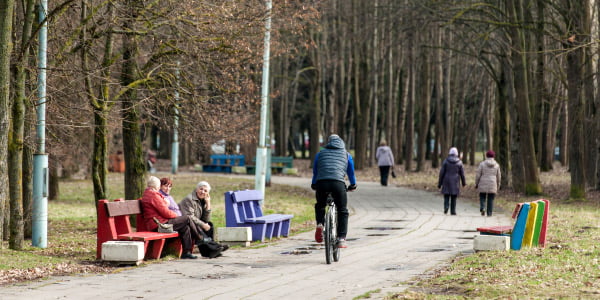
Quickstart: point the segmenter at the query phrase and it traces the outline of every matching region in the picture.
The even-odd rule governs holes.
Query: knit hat
[[[452,147],[451,149],[450,147],[449,155],[451,155],[458,156],[458,151],[456,147]]]
[[[147,182],[147,187],[149,187],[159,189],[161,184],[160,180],[156,177],[154,176],[150,176]]]
[[[494,158],[495,156],[495,152],[492,150],[490,150],[486,152],[486,157],[490,158]]]

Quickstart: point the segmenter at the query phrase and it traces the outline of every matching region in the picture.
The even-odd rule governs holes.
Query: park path
[[[375,299],[382,298],[389,293],[403,291],[407,286],[404,282],[443,264],[456,255],[473,252],[472,246],[475,229],[480,226],[503,225],[510,224],[510,218],[499,211],[492,217],[482,217],[474,204],[459,198],[457,208],[458,216],[443,215],[442,197],[437,193],[419,191],[398,187],[383,187],[373,182],[358,182],[359,190],[348,195],[351,214],[349,221],[348,248],[342,250],[340,261],[329,265],[325,264],[324,250],[314,242],[314,232],[306,232],[254,249],[232,249],[225,252],[223,257],[216,259],[180,260],[154,264],[106,275],[61,276],[33,282],[2,287],[0,291],[0,299],[228,299],[350,299],[371,291],[380,290],[370,296]],[[272,182],[308,187],[310,182],[308,178],[272,176]]]

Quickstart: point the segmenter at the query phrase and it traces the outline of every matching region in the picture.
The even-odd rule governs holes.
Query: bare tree
[[[11,42],[14,0],[0,1],[0,184],[5,187],[9,186],[7,177],[2,174],[8,174],[7,158],[8,154],[8,146],[10,95],[10,60],[12,49],[12,40]],[[3,233],[5,232],[4,227],[6,215],[8,215],[5,209],[7,207],[9,196],[7,189],[0,190],[0,240],[4,239]]]

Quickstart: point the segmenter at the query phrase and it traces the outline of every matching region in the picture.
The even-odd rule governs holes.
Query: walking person
[[[392,172],[392,174],[394,177],[393,168],[395,160],[391,148],[387,144],[385,140],[382,140],[379,146],[376,151],[376,157],[380,173],[380,182],[382,186],[387,186],[390,169]]]
[[[352,157],[345,148],[345,144],[341,138],[336,134],[332,134],[328,139],[328,144],[316,155],[313,166],[313,175],[311,184],[311,188],[316,191],[315,215],[317,226],[315,233],[315,240],[319,243],[323,242],[323,226],[325,219],[325,207],[327,203],[327,194],[331,193],[337,209],[337,234],[338,238],[337,245],[338,248],[347,248],[346,240],[349,212],[347,208],[347,195],[346,190],[351,191],[356,190],[357,186],[354,171],[354,165]],[[349,177],[350,185],[346,189],[345,175]]]
[[[475,188],[478,190],[480,199],[480,212],[483,217],[487,212],[487,216],[492,216],[495,196],[500,187],[501,177],[500,166],[495,160],[495,153],[492,149],[486,152],[486,159],[479,164],[476,174],[475,183]],[[487,199],[487,205],[485,204]]]
[[[441,188],[441,192],[444,196],[444,214],[446,214],[450,208],[451,215],[456,215],[456,201],[460,191],[460,183],[464,187],[466,184],[463,165],[458,155],[457,147],[451,147],[448,157],[444,161],[440,170],[438,184],[438,189]]]

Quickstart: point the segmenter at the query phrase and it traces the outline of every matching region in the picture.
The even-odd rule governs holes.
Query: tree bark
[[[519,126],[518,134],[520,147],[519,151],[524,169],[524,190],[520,191],[528,195],[539,195],[542,191],[535,152],[531,121],[528,78],[527,66],[528,62],[526,53],[524,29],[516,26],[511,27],[511,44],[514,50],[512,57],[512,62],[513,66],[517,114]],[[523,19],[523,11],[522,0],[509,0],[509,11],[512,21],[516,24],[520,24]]]
[[[126,199],[136,199],[142,196],[145,186],[144,176],[146,171],[141,138],[140,119],[137,95],[134,84],[137,78],[136,73],[137,65],[135,60],[138,50],[137,42],[135,36],[131,34],[124,34],[122,44],[123,58],[123,62],[121,74],[121,86],[127,90],[122,95],[123,117],[122,125],[123,129],[123,149],[126,167],[125,170],[125,195]],[[124,29],[134,31],[133,25],[137,12],[137,6],[142,4],[137,0],[129,0],[127,6],[129,9],[129,15],[125,17]]]
[[[10,70],[10,66],[12,47],[11,34],[12,36],[12,22],[13,18],[14,0],[0,1],[0,174],[9,174],[8,164],[7,163],[9,139],[10,86],[11,77]],[[7,214],[6,208],[9,202],[9,190],[5,188],[0,189],[0,241],[4,239],[5,228],[4,227]],[[7,187],[9,186],[8,176],[0,176],[0,186]]]
[[[419,98],[420,112],[418,133],[417,156],[417,162],[416,171],[418,172],[423,171],[425,166],[426,152],[428,148],[428,142],[427,138],[430,124],[431,96],[431,78],[429,52],[422,48],[421,53],[421,61],[422,65],[420,75],[421,77],[419,87]]]
[[[567,59],[567,70],[566,70],[568,90],[568,119],[569,145],[572,145],[569,150],[569,168],[571,176],[570,198],[579,200],[586,198],[586,175],[585,171],[586,159],[585,147],[577,145],[585,145],[585,141],[583,125],[585,114],[585,103],[583,97],[583,80],[585,59],[584,50],[582,46],[585,42],[585,34],[590,33],[585,27],[585,10],[588,4],[587,0],[575,2],[565,0],[565,7],[567,7],[567,19],[573,20],[573,28],[566,34],[569,38],[565,43]]]

